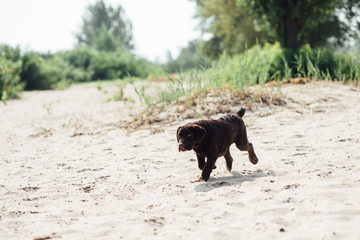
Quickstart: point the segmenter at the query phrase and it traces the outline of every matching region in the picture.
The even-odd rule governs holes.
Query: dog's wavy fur
[[[253,145],[248,141],[246,128],[242,118],[246,112],[245,108],[241,108],[236,114],[230,114],[215,120],[202,120],[186,124],[184,126],[180,126],[177,130],[177,138],[179,151],[185,151],[194,150],[196,154],[199,168],[202,172],[200,179],[206,181],[209,179],[212,169],[216,168],[215,164],[218,157],[224,156],[227,168],[231,172],[233,159],[229,151],[230,145],[234,143],[240,151],[248,151],[250,163],[257,164],[258,159],[254,151]]]

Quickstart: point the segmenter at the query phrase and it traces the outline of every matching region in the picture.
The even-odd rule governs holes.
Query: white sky
[[[0,43],[5,43],[14,46],[18,45],[25,50],[33,50],[43,52],[49,51],[54,52],[61,50],[70,50],[75,46],[76,40],[74,35],[79,29],[88,4],[96,2],[96,0],[0,0]],[[170,50],[174,57],[178,54],[181,47],[185,47],[189,41],[200,37],[200,31],[197,30],[198,20],[194,19],[196,5],[194,1],[186,0],[105,0],[106,3],[115,6],[120,4],[124,8],[126,16],[129,18],[133,25],[133,35],[135,46],[135,53],[139,56],[155,61],[165,61],[167,51]]]

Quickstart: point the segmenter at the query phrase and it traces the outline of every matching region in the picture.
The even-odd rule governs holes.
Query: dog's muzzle
[[[180,151],[178,152],[185,151],[187,150],[185,146],[181,144],[182,145],[179,144],[178,150]]]
[[[191,150],[191,147],[187,146],[180,141],[178,147],[179,152],[186,151],[187,151]]]

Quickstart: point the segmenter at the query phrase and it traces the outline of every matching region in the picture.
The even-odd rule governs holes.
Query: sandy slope
[[[244,120],[247,124],[249,137],[259,158],[259,165],[252,165],[247,159],[247,155],[233,147],[231,151],[234,158],[233,173],[226,172],[224,159],[218,159],[217,167],[208,183],[189,183],[200,175],[193,152],[178,153],[175,133],[177,126],[185,122],[175,123],[165,127],[164,133],[151,135],[149,130],[139,130],[129,134],[117,124],[121,118],[129,118],[129,111],[137,112],[138,106],[119,102],[106,102],[106,95],[91,84],[72,87],[65,91],[25,92],[21,100],[10,101],[7,106],[0,105],[0,239],[194,239],[360,239],[360,89],[333,83],[318,82],[304,85],[290,85],[283,87],[282,91],[289,99],[286,107],[260,106],[245,115]]]

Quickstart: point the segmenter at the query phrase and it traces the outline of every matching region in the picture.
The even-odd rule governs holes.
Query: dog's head
[[[193,147],[200,143],[204,138],[206,134],[206,130],[202,127],[194,123],[190,123],[183,126],[180,126],[177,130],[177,134],[178,147],[179,151],[188,151],[193,149]]]

